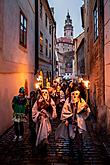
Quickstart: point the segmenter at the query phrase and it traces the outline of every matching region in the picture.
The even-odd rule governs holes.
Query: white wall
[[[34,72],[35,46],[34,41],[35,43],[35,31],[34,26],[35,28],[34,22],[35,16],[34,9],[27,0],[3,0],[5,1],[0,1],[0,10],[2,17],[3,15],[2,20],[0,18],[0,36],[2,36],[0,43],[2,43],[2,47],[0,47],[0,135],[8,128],[12,125],[12,114],[13,112],[11,106],[11,102],[14,95],[18,95],[18,91],[20,87],[25,85],[25,80],[27,80],[28,82],[29,93],[34,87]],[[27,49],[26,49],[19,45],[19,41],[20,13],[20,9],[22,9],[22,10],[25,15],[27,19]]]

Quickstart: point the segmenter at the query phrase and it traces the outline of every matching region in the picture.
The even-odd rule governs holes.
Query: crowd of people
[[[86,100],[85,88],[84,87],[82,83],[78,83],[73,81],[69,82],[60,82],[54,81],[53,85],[51,87],[47,88],[38,88],[35,92],[34,90],[30,92],[30,97],[28,98],[25,97],[25,90],[22,86],[19,90],[19,94],[18,95],[13,97],[12,104],[13,112],[14,110],[13,116],[15,135],[13,141],[22,141],[23,139],[24,132],[24,128],[23,124],[26,120],[29,121],[30,136],[33,142],[34,140],[34,144],[37,149],[40,150],[46,151],[47,147],[49,143],[48,138],[52,131],[52,124],[53,120],[57,119],[61,122],[60,123],[55,132],[55,141],[59,138],[63,138],[65,139],[69,138],[70,140],[71,141],[75,139],[80,139],[80,143],[78,140],[79,146],[79,150],[81,149],[82,137],[83,134],[86,130],[86,125],[85,121],[89,115],[90,113],[90,109],[88,105],[85,100]]]

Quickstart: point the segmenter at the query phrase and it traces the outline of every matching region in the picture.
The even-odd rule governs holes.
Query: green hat
[[[19,89],[19,93],[25,93],[25,91],[24,87],[22,87]]]

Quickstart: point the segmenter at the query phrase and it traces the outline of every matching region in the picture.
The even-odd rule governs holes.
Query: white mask
[[[75,103],[80,101],[80,96],[79,98],[80,92],[81,91],[76,90],[78,91],[71,92],[71,99],[73,103]]]
[[[47,101],[49,101],[49,93],[47,89],[43,89],[41,90],[43,98]]]

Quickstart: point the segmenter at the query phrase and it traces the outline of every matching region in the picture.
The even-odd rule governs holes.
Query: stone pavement
[[[87,165],[105,165],[110,164],[109,162],[109,158],[101,143],[98,142],[97,139],[91,137],[90,133],[86,133],[83,138],[83,163],[80,162],[78,152],[75,143],[72,144],[73,152],[74,153],[71,153],[69,140],[60,139],[56,142],[54,138],[54,134],[55,130],[58,125],[58,120],[53,121],[53,131],[49,139],[49,144],[48,148],[47,155],[41,155],[33,152],[33,148],[31,143],[29,139],[30,135],[30,133],[28,123],[25,123],[25,129],[24,140],[21,142],[14,142],[12,141],[14,134],[14,132],[13,127],[8,130],[1,138],[0,136],[0,165],[82,165],[80,164]]]
[[[102,144],[103,142],[103,145],[105,148],[107,152],[109,157],[110,157],[110,135],[108,135],[105,139],[104,137]]]

